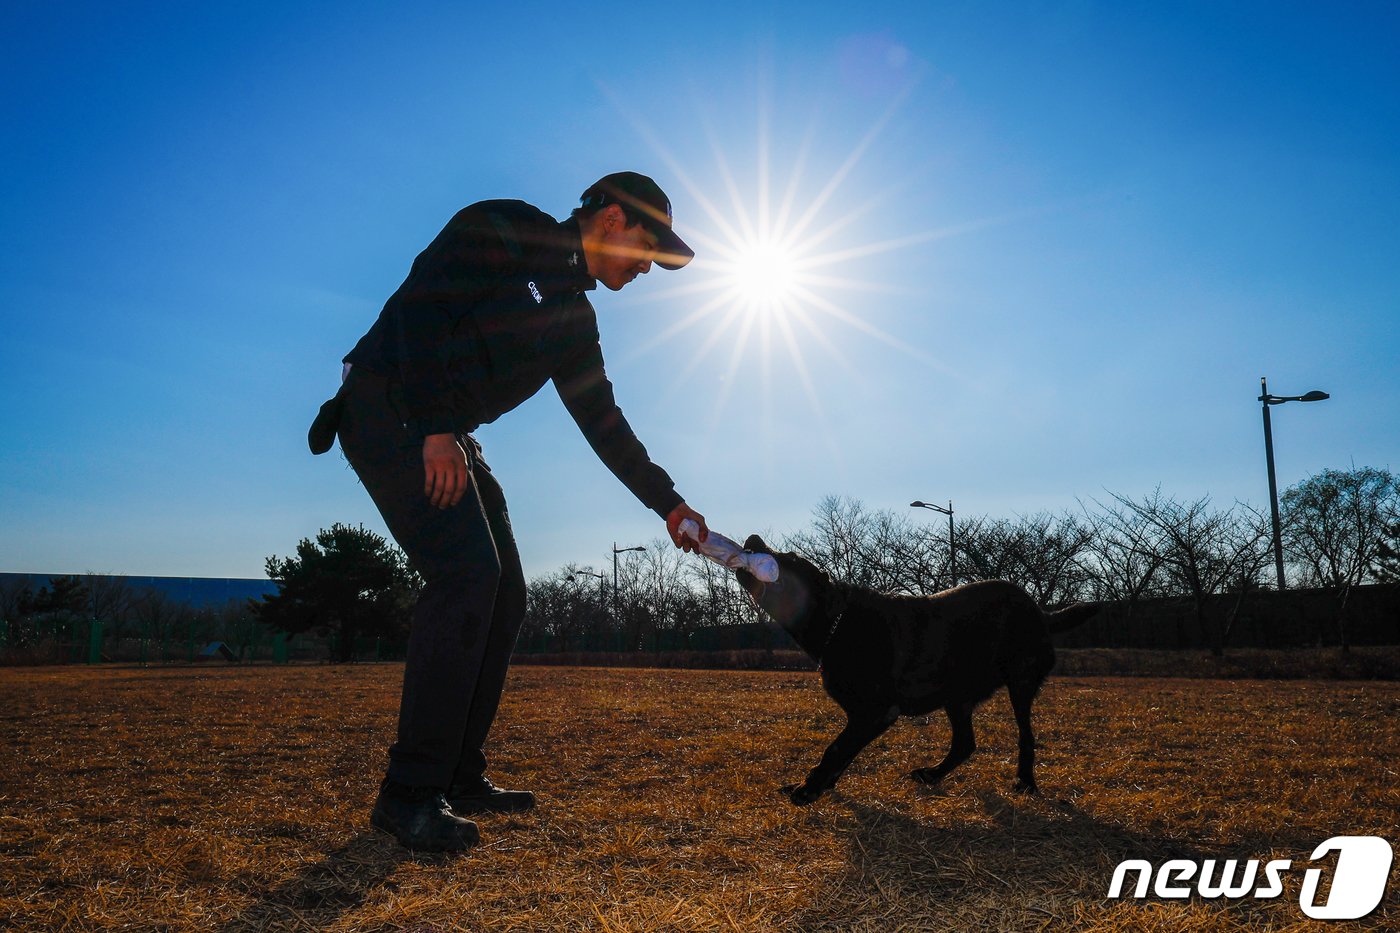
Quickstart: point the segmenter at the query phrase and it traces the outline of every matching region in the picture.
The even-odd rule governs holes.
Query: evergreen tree
[[[48,586],[41,588],[34,601],[33,610],[56,621],[69,622],[87,616],[89,592],[85,582],[77,575],[51,577]]]
[[[318,533],[315,540],[302,539],[293,557],[269,557],[265,564],[268,576],[278,585],[278,593],[248,603],[261,622],[286,633],[313,631],[332,640],[336,660],[351,661],[357,636],[402,637],[406,634],[412,610],[421,582],[401,550],[362,526],[335,525]]]

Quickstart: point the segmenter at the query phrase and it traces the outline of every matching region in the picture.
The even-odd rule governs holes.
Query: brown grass
[[[1378,912],[1358,924],[1309,922],[1297,905],[1298,871],[1276,901],[1107,901],[1112,867],[1128,857],[1292,858],[1300,868],[1316,844],[1336,834],[1377,834],[1399,842],[1400,685],[1386,682],[1270,682],[1052,677],[1038,706],[1041,798],[1010,795],[1016,741],[1005,698],[997,696],[978,713],[980,752],[939,791],[922,790],[902,775],[938,760],[947,738],[946,724],[903,721],[862,755],[835,793],[807,809],[795,809],[776,794],[776,786],[801,777],[840,725],[812,673],[528,668],[515,669],[493,738],[494,777],[539,791],[541,806],[530,815],[482,818],[483,846],[466,857],[411,856],[365,822],[394,725],[401,666],[0,670],[0,928],[44,930],[872,930],[1218,930],[1395,929],[1400,922],[1395,884]]]

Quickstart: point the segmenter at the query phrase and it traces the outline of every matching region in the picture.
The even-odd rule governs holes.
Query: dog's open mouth
[[[734,569],[735,576],[741,586],[756,605],[768,586],[774,584],[766,584],[744,569]]]
[[[756,600],[764,592],[765,583],[743,568],[735,568],[736,579],[749,595]],[[750,534],[743,543],[743,551],[747,554],[765,554],[771,556],[771,552],[758,534]]]
[[[765,582],[743,568],[735,568],[736,578],[754,603],[762,608],[760,601],[769,589],[780,590],[782,582],[781,574],[775,574],[773,580]],[[772,560],[776,560],[771,549],[758,534],[752,534],[744,541],[743,549],[746,554],[762,555]]]

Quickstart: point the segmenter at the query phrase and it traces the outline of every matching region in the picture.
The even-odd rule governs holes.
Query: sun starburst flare
[[[793,298],[793,288],[800,282],[797,259],[784,243],[766,239],[743,242],[728,263],[729,268],[721,270],[721,274],[730,279],[730,285],[739,301],[746,304],[751,311],[769,312]]]
[[[865,379],[847,357],[852,344],[842,330],[875,340],[921,362],[947,370],[940,360],[879,327],[866,297],[915,292],[862,276],[859,263],[874,256],[899,251],[956,232],[950,228],[862,241],[853,232],[876,211],[898,199],[899,185],[850,197],[855,170],[907,96],[907,87],[856,141],[829,176],[807,181],[815,140],[815,130],[807,131],[792,158],[775,167],[767,109],[760,94],[756,160],[750,184],[740,184],[712,127],[703,119],[719,183],[702,186],[641,119],[634,118],[614,94],[613,103],[667,166],[702,213],[683,233],[697,250],[688,279],[635,296],[646,302],[694,302],[686,314],[633,352],[634,359],[678,340],[687,343],[663,396],[673,396],[692,384],[698,371],[706,367],[712,386],[712,426],[722,417],[745,360],[757,358],[756,389],[769,406],[776,357],[787,357],[792,378],[824,425],[826,421],[815,371],[835,370],[858,384]],[[853,205],[841,214],[830,209],[840,203]],[[836,433],[827,425],[833,448]],[[859,313],[848,305],[860,300]]]

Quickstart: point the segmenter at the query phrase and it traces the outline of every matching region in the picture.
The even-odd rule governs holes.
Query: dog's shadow
[[[260,893],[256,900],[217,928],[222,933],[310,926],[319,929],[333,926],[341,916],[358,908],[375,892],[395,887],[392,877],[400,864],[406,861],[445,860],[451,856],[416,855],[398,846],[381,834],[370,831],[362,831],[318,860],[304,866],[292,877]]]
[[[1156,865],[1173,858],[1197,860],[1222,857],[1221,847],[1167,834],[1139,831],[1094,817],[1068,800],[973,791],[988,819],[957,825],[922,820],[901,809],[849,797],[836,790],[820,806],[841,807],[850,815],[846,826],[850,859],[844,873],[835,879],[796,927],[820,926],[834,916],[857,918],[900,905],[932,905],[954,917],[963,908],[984,918],[988,903],[1005,914],[999,924],[1014,923],[1017,911],[1059,916],[1056,905],[1104,899],[1116,865],[1127,859],[1144,859]],[[919,795],[926,800],[956,796],[938,788]],[[1275,839],[1275,844],[1307,846],[1305,839]]]

